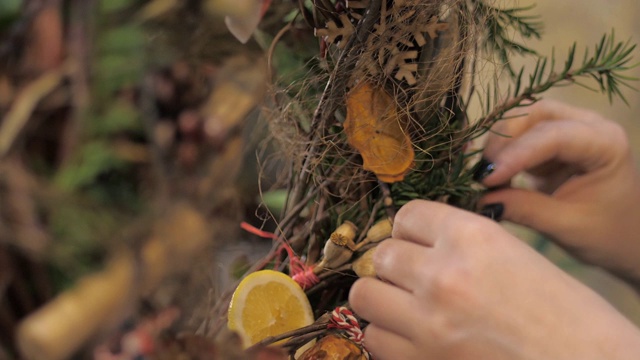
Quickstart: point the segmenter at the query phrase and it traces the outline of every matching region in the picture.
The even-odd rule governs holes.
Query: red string
[[[308,289],[317,284],[320,280],[314,272],[314,266],[307,266],[303,264],[303,269],[296,272],[294,274],[292,277],[301,287],[304,290]]]
[[[261,230],[252,225],[248,223],[243,221],[242,223],[241,221],[240,227],[244,230],[248,232],[263,238],[276,239],[277,239],[277,236],[273,233]]]
[[[269,238],[280,242],[279,248],[275,251],[278,256],[275,258],[278,259],[283,249],[287,252],[289,259],[289,270],[291,278],[300,285],[303,290],[307,289],[318,283],[320,281],[316,274],[313,271],[313,266],[308,266],[297,256],[295,254],[292,248],[285,241],[278,239],[278,236],[273,233],[261,230],[243,221],[240,225],[245,231],[264,238]],[[276,267],[280,265],[277,259]]]
[[[363,347],[365,358],[370,359],[371,357],[368,351],[363,346],[364,335],[357,319],[351,310],[343,306],[334,309],[331,314],[331,320],[327,327],[344,330],[348,338],[358,345]]]

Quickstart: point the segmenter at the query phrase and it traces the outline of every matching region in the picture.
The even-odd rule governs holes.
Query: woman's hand
[[[578,258],[589,263],[601,266],[634,283],[640,284],[640,176],[633,161],[627,136],[621,126],[590,111],[551,101],[543,101],[508,114],[510,118],[502,121],[493,128],[494,133],[489,136],[484,157],[493,163],[493,172],[484,177],[483,184],[491,188],[508,184],[517,173],[525,172],[532,177],[533,189],[502,188],[488,193],[480,202],[489,208],[503,210],[502,218],[529,227],[547,235]]]
[[[393,238],[380,243],[374,257],[374,266],[381,279],[365,278],[358,280],[352,288],[349,299],[353,309],[370,323],[365,332],[365,345],[377,359],[475,359],[582,359],[640,359],[640,335],[630,323],[593,292],[558,269],[544,258],[490,220],[443,204],[424,201],[414,201],[404,206],[395,217]]]

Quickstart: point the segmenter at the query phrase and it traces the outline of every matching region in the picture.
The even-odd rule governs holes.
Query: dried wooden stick
[[[85,277],[72,289],[62,294],[20,324],[17,333],[17,345],[25,359],[48,359],[49,360],[64,359],[68,357],[86,341],[96,333],[111,316],[117,313],[122,315],[131,296],[135,278],[135,269],[133,257],[129,254],[121,254],[112,260],[102,272]]]
[[[205,248],[210,238],[210,230],[206,221],[200,214],[188,205],[180,204],[156,221],[150,240],[142,247],[139,262],[131,250],[123,250],[113,256],[103,271],[85,277],[73,288],[63,293],[42,308],[31,315],[20,324],[17,333],[17,346],[26,360],[61,360],[69,357],[84,343],[100,331],[117,325],[128,310],[131,301],[136,299],[138,292],[145,293],[151,291],[169,274],[189,264],[191,259]],[[136,285],[142,285],[139,290]]]
[[[279,341],[291,338],[290,341],[294,340],[299,337],[312,333],[318,332],[319,331],[324,332],[327,328],[328,320],[326,321],[317,322],[311,325],[293,330],[276,336],[267,337],[261,341],[251,347],[256,347],[267,346],[275,343]],[[288,343],[283,346],[287,346]]]
[[[28,85],[17,95],[11,108],[4,118],[0,130],[0,158],[4,157],[13,145],[19,134],[23,129],[27,123],[33,111],[41,99],[58,87],[64,78],[70,71],[72,67],[69,62],[57,69],[46,73]]]

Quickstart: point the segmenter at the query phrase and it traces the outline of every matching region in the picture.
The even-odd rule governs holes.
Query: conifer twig
[[[635,79],[620,73],[635,66],[630,64],[632,53],[636,46],[628,42],[616,42],[614,31],[609,35],[604,35],[599,43],[595,45],[592,55],[587,48],[581,64],[576,69],[574,65],[576,56],[576,43],[569,49],[568,56],[562,71],[556,73],[554,69],[555,61],[554,55],[549,58],[539,58],[532,73],[528,76],[529,80],[526,87],[522,87],[525,70],[524,66],[516,77],[511,97],[506,101],[497,105],[492,105],[490,95],[486,101],[487,114],[467,130],[467,134],[476,137],[488,130],[494,123],[502,118],[507,111],[522,105],[524,101],[537,101],[539,95],[553,87],[569,83],[575,83],[596,91],[600,91],[608,96],[611,102],[615,95],[627,104],[627,100],[621,90],[621,86],[633,88],[628,82]],[[590,78],[596,81],[599,89],[594,89],[578,82],[578,78]],[[498,96],[494,95],[494,102]],[[498,88],[494,86],[494,90]]]
[[[510,54],[529,55],[537,55],[536,51],[521,43],[513,40],[512,30],[514,30],[524,39],[540,39],[542,30],[542,24],[539,20],[539,16],[526,15],[527,12],[535,7],[536,4],[524,7],[502,8],[487,4],[484,0],[475,0],[475,13],[478,24],[483,24],[481,28],[485,31],[483,44],[486,51],[490,53],[495,53],[510,75],[514,77],[516,74],[511,64],[510,59]]]

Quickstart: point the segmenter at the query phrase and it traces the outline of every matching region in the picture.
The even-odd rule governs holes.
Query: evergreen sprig
[[[517,75],[509,60],[512,54],[525,55],[537,55],[536,51],[520,42],[515,41],[514,31],[524,39],[540,39],[543,26],[541,21],[539,21],[539,16],[527,15],[528,11],[534,8],[535,5],[525,7],[503,8],[499,8],[488,4],[480,0],[474,1],[475,9],[475,14],[478,24],[482,24],[481,28],[485,31],[483,46],[487,52],[496,54],[501,62],[512,77]]]
[[[611,34],[605,34],[592,52],[587,48],[581,63],[576,67],[576,43],[569,49],[566,61],[560,73],[555,71],[555,53],[550,58],[540,57],[536,62],[535,68],[528,76],[528,82],[525,77],[526,69],[522,67],[514,80],[514,86],[509,89],[509,99],[501,104],[493,103],[498,99],[497,86],[493,87],[493,97],[488,93],[485,101],[486,113],[470,130],[469,134],[476,136],[482,133],[479,128],[487,130],[497,121],[501,119],[507,111],[522,105],[524,101],[536,101],[539,95],[553,87],[571,84],[577,84],[592,90],[601,92],[609,97],[611,102],[615,96],[628,103],[621,90],[622,86],[634,89],[629,82],[637,79],[622,74],[638,64],[631,64],[633,51],[637,47],[629,41],[619,42],[615,40],[615,34],[612,30]],[[581,78],[591,78],[598,84],[597,89],[577,81]]]
[[[554,87],[575,83],[592,90],[607,94],[611,100],[616,96],[627,102],[621,90],[623,86],[631,88],[629,81],[636,80],[623,74],[635,65],[630,64],[635,46],[628,42],[616,42],[614,32],[603,36],[593,49],[587,49],[581,62],[577,61],[577,46],[575,42],[569,50],[563,66],[557,72],[555,54],[550,57],[539,57],[531,73],[523,66],[513,78],[513,83],[509,88],[507,101],[499,101],[505,97],[500,94],[498,84],[494,85],[485,95],[484,104],[485,115],[468,127],[461,138],[466,139],[478,137],[488,131],[495,122],[503,118],[508,110],[521,106],[526,106],[525,101],[535,102],[541,94]],[[416,160],[416,171],[412,172],[403,182],[391,186],[395,205],[401,205],[415,198],[438,199],[445,197],[454,203],[461,201],[458,205],[464,207],[473,202],[478,193],[478,189],[472,186],[472,170],[465,168],[464,163],[473,155],[460,151],[455,152],[451,140],[452,133],[446,131],[441,134],[433,135],[420,147],[429,150],[431,158],[418,156]],[[598,88],[578,82],[582,79],[594,79]]]

